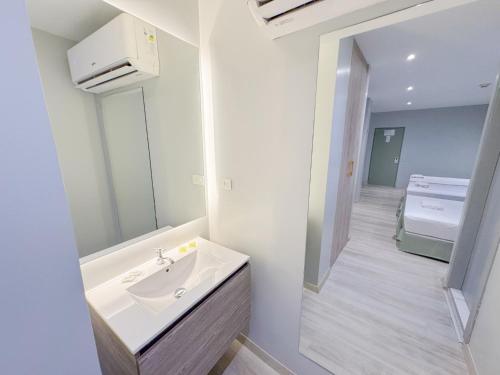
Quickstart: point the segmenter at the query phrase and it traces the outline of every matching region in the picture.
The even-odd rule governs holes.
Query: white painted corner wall
[[[102,0],[108,3],[157,27],[195,46],[199,46],[199,35],[198,0],[156,0],[142,1],[138,0],[134,1],[128,0]]]
[[[59,374],[96,375],[101,373],[79,271],[78,257],[69,210],[58,165],[57,157],[48,116],[46,111],[27,12],[24,1],[10,1],[3,3],[0,15],[0,43],[11,56],[0,60],[0,70],[9,73],[4,75],[0,105],[2,120],[0,127],[0,172],[1,180],[0,209],[2,213],[0,232],[2,253],[0,293],[4,296],[1,312],[0,361],[1,372],[7,374],[31,374],[48,375]]]
[[[94,95],[75,88],[71,80],[67,58],[67,50],[76,43],[37,29],[32,29],[33,37],[46,105],[56,146],[56,150],[71,213],[75,235],[80,255],[85,256],[92,253],[97,249],[105,249],[119,242],[120,237],[111,199],[112,193],[107,174],[101,134]]]
[[[217,182],[226,177],[233,179],[233,190],[228,192],[216,187],[209,197],[209,211],[211,240],[251,255],[253,300],[253,307],[249,338],[298,374],[328,374],[325,370],[298,353],[300,312],[302,291],[312,137],[320,30],[299,34],[272,42],[255,23],[244,2],[221,0],[210,4],[200,3],[201,46],[204,99],[206,105],[213,105],[213,110],[204,106],[205,120],[213,125],[213,140]]]
[[[475,367],[478,375],[498,375],[500,368],[500,360],[498,350],[500,347],[500,321],[499,323],[500,312],[500,244],[497,252],[482,301],[469,345],[471,353],[473,357]]]

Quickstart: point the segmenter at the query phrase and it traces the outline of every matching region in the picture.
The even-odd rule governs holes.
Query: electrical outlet
[[[223,189],[227,191],[231,191],[232,189],[232,180],[230,179],[224,179],[223,182]]]

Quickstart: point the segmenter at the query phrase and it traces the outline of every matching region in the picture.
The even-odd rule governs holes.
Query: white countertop
[[[164,253],[175,261],[173,266],[157,265],[153,250],[151,250],[151,260],[111,279],[85,292],[87,301],[121,340],[131,353],[135,354],[139,351],[159,334],[166,329],[193,306],[221,284],[250,259],[247,256],[201,238],[197,238]],[[135,295],[127,290],[134,290],[143,281],[149,283],[144,293],[150,293],[145,297]],[[151,286],[163,282],[166,277],[176,281],[170,286],[158,285],[159,292],[155,287],[154,293],[165,293],[160,296],[151,295]],[[177,286],[186,286],[187,291],[180,299],[174,299],[171,289]],[[169,267],[173,272],[168,275],[163,273]],[[178,273],[182,277],[175,279]],[[211,263],[207,263],[205,259],[209,259]]]

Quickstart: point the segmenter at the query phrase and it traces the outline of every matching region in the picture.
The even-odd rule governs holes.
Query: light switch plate
[[[231,191],[232,189],[232,180],[230,179],[224,179],[223,182],[223,189],[227,191]]]
[[[204,176],[200,175],[192,175],[192,181],[193,185],[205,186],[204,185]]]

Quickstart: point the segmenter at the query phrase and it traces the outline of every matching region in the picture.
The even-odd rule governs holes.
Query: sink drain
[[[185,288],[177,288],[174,293],[174,297],[178,299],[179,298],[183,296],[187,291]]]

